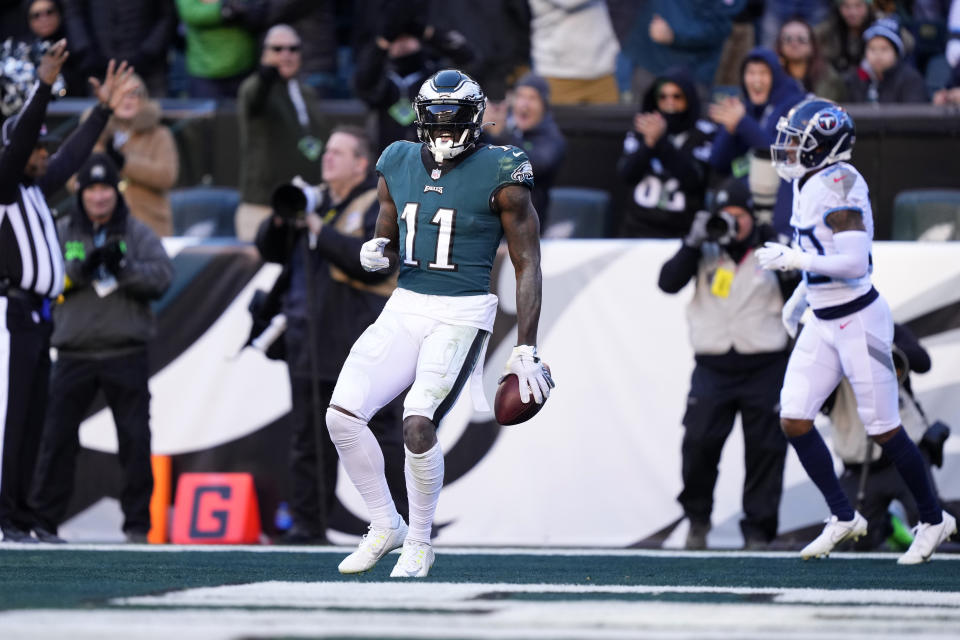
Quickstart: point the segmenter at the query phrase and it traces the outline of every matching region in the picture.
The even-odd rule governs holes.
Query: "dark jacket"
[[[632,129],[626,133],[623,152],[617,166],[619,176],[631,189],[631,197],[621,224],[620,235],[624,237],[681,237],[686,233],[696,212],[703,207],[711,145],[717,129],[716,124],[700,119],[701,105],[692,78],[684,71],[673,70],[657,78],[643,98],[640,111],[646,113],[657,111],[657,93],[662,82],[668,81],[676,84],[684,91],[688,107],[685,113],[668,117],[668,130],[652,148],[648,147],[641,136]]]
[[[741,176],[734,163],[751,151],[761,158],[769,159],[769,146],[776,140],[776,126],[779,119],[804,97],[803,91],[796,79],[791,78],[782,67],[775,53],[763,47],[756,47],[749,53],[741,68],[741,87],[746,114],[732,135],[724,127],[720,127],[712,148],[710,164],[724,175]],[[750,61],[762,61],[772,70],[773,78],[771,92],[764,104],[751,104],[742,81],[744,67]],[[792,189],[788,181],[780,180],[773,217],[774,227],[778,233],[790,235],[789,221],[792,211]]]
[[[846,75],[847,95],[849,102],[869,102],[885,104],[890,103],[925,103],[929,101],[925,81],[919,72],[910,65],[901,60],[893,67],[885,72],[879,81],[866,69],[862,65]]]
[[[61,223],[59,230],[61,246],[64,253],[67,278],[63,302],[54,308],[54,329],[51,342],[61,352],[74,357],[107,358],[142,349],[155,333],[154,318],[149,301],[160,297],[170,285],[173,275],[173,266],[159,238],[144,224],[130,216],[122,196],[118,198],[117,208],[107,225],[107,242],[121,238],[126,245],[125,264],[116,275],[118,289],[101,299],[93,287],[93,277],[83,270],[83,262],[94,249],[94,229],[83,208],[79,191],[76,205]]]
[[[283,296],[282,311],[287,316],[286,347],[288,365],[294,376],[310,376],[307,324],[308,317],[315,318],[317,364],[320,379],[332,382],[336,380],[352,345],[360,335],[378,316],[396,284],[396,273],[366,272],[359,263],[360,246],[374,234],[379,207],[376,197],[376,179],[373,175],[353,190],[339,205],[333,205],[326,190],[317,210],[321,215],[330,216],[318,234],[316,249],[309,251],[307,235],[285,226],[276,226],[270,217],[261,224],[255,243],[265,261],[284,264],[284,272],[278,280],[287,288]],[[304,256],[307,252],[311,260],[315,309],[311,317],[308,310]]]
[[[732,18],[744,8],[746,0],[732,0],[725,2],[718,0],[655,0],[643,3],[623,46],[623,53],[636,65],[658,76],[673,67],[683,66],[688,69],[697,83],[704,86],[712,85],[722,47],[732,29]],[[675,38],[673,43],[666,45],[653,42],[649,35],[650,22],[654,14],[661,16],[672,28]]]
[[[320,110],[314,91],[297,80],[308,114],[308,124],[305,128],[299,121],[296,109],[290,97],[287,82],[282,79],[275,67],[261,67],[244,81],[239,91],[237,108],[240,131],[240,189],[243,202],[268,206],[273,190],[298,175],[313,185],[321,180],[322,146],[330,128]]]
[[[81,60],[84,70],[91,75],[102,76],[110,59],[127,60],[145,80],[156,73],[163,73],[166,68],[166,56],[176,25],[173,0],[125,0],[121,2],[114,0],[64,0],[64,15],[71,54]]]
[[[549,194],[562,165],[566,150],[566,141],[548,108],[541,122],[535,127],[524,132],[512,126],[508,119],[508,126],[499,137],[484,135],[483,140],[495,145],[512,145],[524,150],[533,168],[535,182],[531,195],[532,202],[539,215],[541,233],[545,230],[548,224],[550,199]]]
[[[354,79],[354,90],[357,96],[377,113],[378,135],[378,149],[381,153],[388,145],[397,140],[417,141],[412,103],[424,81],[441,68],[440,58],[432,53],[438,52],[453,66],[460,68],[467,66],[477,57],[475,50],[464,41],[455,40],[448,43],[441,34],[434,39],[433,46],[426,46],[416,53],[397,59],[389,58],[386,50],[382,49],[372,40],[358,51]]]

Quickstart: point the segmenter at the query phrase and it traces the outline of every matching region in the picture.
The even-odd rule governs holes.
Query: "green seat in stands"
[[[610,195],[605,191],[591,188],[575,187],[555,187],[550,189],[549,222],[547,228],[543,233],[545,238],[602,238],[606,236],[610,223]]]
[[[901,191],[895,198],[893,208],[893,240],[912,240],[931,241],[960,240],[960,189],[916,189]]]

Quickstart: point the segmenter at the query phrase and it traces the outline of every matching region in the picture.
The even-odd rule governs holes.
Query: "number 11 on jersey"
[[[437,241],[433,259],[428,265],[428,269],[448,271],[457,271],[457,265],[450,262],[453,242],[453,233],[456,210],[448,208],[439,208],[430,223],[438,226]],[[404,207],[399,217],[406,227],[404,264],[413,267],[418,267],[421,263],[415,256],[415,252],[417,229],[417,215],[420,207],[419,203],[408,202]]]

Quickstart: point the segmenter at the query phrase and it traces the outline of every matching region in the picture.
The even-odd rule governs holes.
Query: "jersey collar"
[[[452,171],[467,158],[473,155],[478,150],[479,145],[475,143],[461,153],[451,159],[445,161],[442,165],[437,163],[429,149],[425,143],[421,143],[421,159],[425,169],[432,178],[436,180]],[[439,174],[434,174],[435,171],[439,171]]]

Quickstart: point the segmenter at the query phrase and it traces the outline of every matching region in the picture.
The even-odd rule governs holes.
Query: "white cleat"
[[[408,541],[404,543],[401,555],[391,573],[391,577],[410,578],[421,578],[427,576],[435,560],[435,555],[431,544],[413,541]]]
[[[907,565],[920,564],[929,560],[935,549],[952,535],[957,533],[957,520],[945,510],[942,514],[942,522],[938,524],[920,523],[913,529],[914,540],[908,549],[897,561],[899,565]]]
[[[826,557],[839,544],[847,540],[856,540],[867,533],[867,521],[860,513],[855,511],[853,520],[847,521],[840,521],[834,514],[826,521],[826,525],[819,536],[801,550],[801,557],[805,560],[812,558]]]
[[[345,558],[339,565],[339,572],[343,574],[351,574],[364,572],[369,570],[385,555],[391,551],[403,545],[408,531],[408,525],[401,519],[397,528],[389,529],[379,529],[370,524],[368,533],[364,535],[359,544],[357,550]]]

